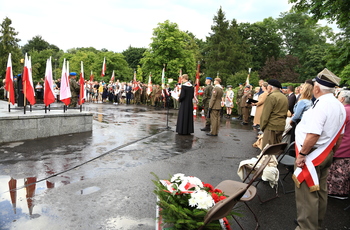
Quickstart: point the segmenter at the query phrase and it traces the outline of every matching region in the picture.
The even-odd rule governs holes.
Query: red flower
[[[220,196],[219,199],[222,200],[226,199],[228,197],[224,196]]]
[[[219,197],[216,193],[212,193],[211,195],[215,203],[219,202],[220,201]]]
[[[223,193],[222,190],[218,189],[214,189],[214,192],[217,193]]]
[[[207,183],[203,183],[203,186],[209,188],[209,192],[213,192],[214,190],[214,188],[211,184]]]

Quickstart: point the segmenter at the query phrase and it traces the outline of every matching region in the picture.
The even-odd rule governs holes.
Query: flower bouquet
[[[152,180],[156,187],[154,191],[158,198],[157,204],[159,207],[159,217],[158,222],[162,222],[162,229],[173,229],[171,230],[184,229],[189,230],[198,228],[204,225],[204,218],[210,208],[220,201],[226,198],[222,191],[218,189],[214,189],[212,185],[204,183],[198,178],[191,176],[186,176],[180,173],[173,175],[170,180],[161,180],[153,173],[157,180]],[[224,229],[229,230],[231,229],[226,217],[218,221],[214,221],[206,225],[204,229]],[[164,228],[164,226],[171,226],[168,228]],[[232,214],[236,214],[233,211]]]

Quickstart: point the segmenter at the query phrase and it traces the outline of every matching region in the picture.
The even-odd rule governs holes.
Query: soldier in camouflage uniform
[[[201,131],[210,131],[210,124],[211,126],[210,118],[207,117],[208,112],[209,108],[209,103],[211,98],[213,87],[211,81],[212,83],[212,79],[211,77],[207,77],[206,80],[206,86],[204,89],[202,101],[202,104],[204,108],[204,113],[206,117],[206,124],[204,128],[201,128]]]
[[[78,75],[74,72],[71,72],[69,76],[70,78],[70,85],[71,97],[71,101],[69,105],[69,107],[75,107],[77,106],[78,98],[80,91],[80,87],[77,82],[76,79],[76,75]]]

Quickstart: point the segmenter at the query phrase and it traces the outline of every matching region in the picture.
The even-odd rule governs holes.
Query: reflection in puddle
[[[43,214],[43,210],[39,207],[35,209],[35,204],[34,197],[43,193],[47,189],[52,187],[52,183],[48,181],[44,181],[37,183],[37,177],[32,177],[17,179],[7,176],[0,176],[0,216],[1,214],[0,223],[0,229],[8,229],[11,222],[15,222],[21,219],[34,219],[39,217]]]

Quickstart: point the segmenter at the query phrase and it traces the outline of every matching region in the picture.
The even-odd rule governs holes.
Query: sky
[[[177,23],[180,30],[192,32],[198,39],[205,39],[211,32],[214,17],[221,5],[227,20],[236,19],[238,23],[245,22],[253,23],[269,17],[278,18],[281,12],[289,11],[292,5],[288,4],[288,0],[173,0],[100,0],[94,1],[84,0],[24,0],[8,1],[0,0],[0,16],[1,24],[6,17],[12,20],[11,26],[18,32],[17,38],[21,39],[19,45],[23,46],[35,36],[41,36],[46,41],[57,46],[64,51],[72,48],[85,47],[93,47],[99,50],[105,48],[110,51],[117,52],[122,52],[130,46],[148,48],[151,41],[153,30],[158,24],[168,20],[173,23]]]

